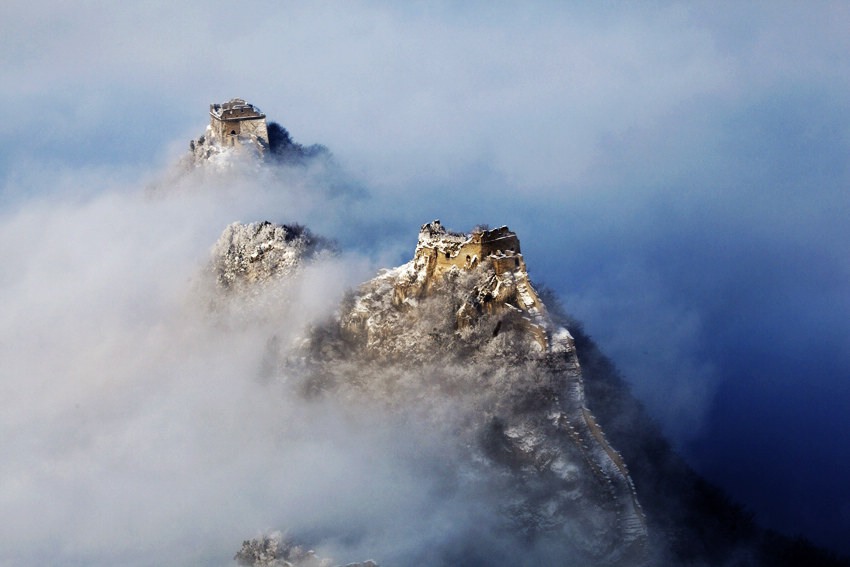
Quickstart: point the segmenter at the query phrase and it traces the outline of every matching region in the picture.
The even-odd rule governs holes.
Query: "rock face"
[[[303,387],[306,396],[344,396],[351,399],[367,399],[391,411],[412,412],[429,427],[446,430],[465,452],[470,477],[500,492],[504,532],[533,546],[539,543],[555,553],[595,565],[639,565],[645,562],[646,522],[624,461],[610,445],[586,405],[581,369],[572,337],[565,328],[554,325],[529,280],[516,235],[505,227],[493,230],[478,229],[469,234],[448,232],[436,221],[422,226],[414,258],[409,263],[382,273],[347,298],[335,319],[314,330],[299,356],[283,356],[283,374],[308,375]],[[285,366],[302,365],[298,372],[287,372]]]
[[[233,557],[238,565],[248,567],[334,567],[334,563],[331,559],[321,558],[313,551],[298,545],[278,532],[274,532],[257,539],[243,541],[242,549]],[[375,562],[368,560],[364,562],[346,564],[345,567],[380,567]]]
[[[332,318],[311,328],[291,347],[270,340],[271,376],[290,383],[307,399],[329,397],[359,408],[405,416],[450,440],[446,451],[461,491],[486,493],[496,512],[487,538],[516,541],[511,549],[529,549],[524,561],[539,562],[556,557],[567,557],[581,565],[644,565],[648,528],[625,463],[605,437],[586,404],[583,378],[573,338],[567,329],[554,324],[528,277],[517,236],[506,227],[450,233],[437,221],[422,225],[412,261],[383,272],[348,295]],[[230,224],[214,247],[211,268],[222,296],[257,296],[296,274],[308,260],[333,249],[303,228],[266,223]],[[235,558],[243,565],[330,565],[282,539],[247,541]],[[487,557],[487,548],[474,550],[474,558]],[[456,554],[446,564],[468,560]]]
[[[289,226],[266,222],[245,224],[233,223],[226,228],[215,245],[212,253],[213,259],[211,267],[216,277],[217,286],[227,292],[259,293],[263,287],[274,280],[292,276],[307,261],[322,253],[333,254],[333,247],[327,240],[313,235],[306,228],[297,225]]]

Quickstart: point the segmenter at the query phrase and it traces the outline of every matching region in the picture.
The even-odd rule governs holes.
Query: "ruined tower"
[[[520,244],[516,234],[504,226],[492,230],[478,229],[469,234],[448,232],[441,224],[439,219],[421,226],[416,256],[424,258],[430,267],[429,274],[437,279],[453,267],[461,269],[472,269],[485,260],[489,260],[497,274],[526,268],[520,249]]]
[[[233,146],[238,144],[253,143],[262,154],[268,147],[268,135],[266,117],[258,108],[242,99],[234,98],[224,103],[210,105],[210,128],[215,139],[221,146]]]

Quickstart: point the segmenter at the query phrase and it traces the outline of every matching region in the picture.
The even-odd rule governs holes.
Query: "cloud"
[[[279,527],[341,561],[375,557],[389,564],[472,562],[495,549],[508,558],[531,552],[512,538],[496,538],[501,526],[494,482],[481,481],[461,455],[470,451],[440,428],[425,428],[405,414],[390,414],[377,402],[360,399],[305,400],[299,387],[303,378],[290,368],[270,381],[265,368],[271,337],[281,345],[299,344],[308,328],[333,314],[344,292],[374,273],[372,261],[352,253],[320,260],[251,301],[234,298],[228,309],[211,310],[210,287],[215,278],[207,264],[214,240],[234,217],[280,207],[281,192],[308,218],[315,206],[332,215],[322,194],[309,169],[262,170],[238,165],[211,175],[199,169],[151,192],[140,186],[106,186],[91,194],[63,181],[55,192],[19,202],[0,217],[0,261],[15,268],[3,271],[0,287],[5,300],[0,308],[0,354],[3,364],[0,464],[0,504],[8,520],[0,532],[0,564],[27,564],[55,561],[92,565],[229,564],[241,541]],[[450,402],[440,415],[451,416]]]
[[[311,319],[326,316],[344,289],[370,268],[357,258],[329,260],[311,269],[289,290],[290,304],[272,306],[280,317],[234,328],[217,325],[200,297],[210,247],[235,211],[229,196],[207,186],[161,199],[146,198],[140,188],[113,188],[94,195],[52,195],[27,201],[4,213],[0,227],[0,256],[8,267],[0,281],[5,299],[0,310],[4,413],[0,422],[3,438],[0,500],[9,521],[1,531],[3,562],[24,563],[51,560],[105,564],[224,562],[248,531],[278,525],[280,509],[310,514],[295,497],[312,482],[315,488],[342,483],[345,469],[352,479],[369,478],[350,469],[368,466],[351,447],[369,445],[369,440],[349,437],[346,445],[309,438],[297,423],[327,428],[346,438],[329,407],[308,416],[283,395],[271,395],[258,379],[258,366],[271,333],[289,339]],[[252,196],[250,209],[263,201],[263,193],[244,185],[242,197]]]
[[[185,267],[202,256],[223,226],[235,219],[299,221],[394,265],[411,252],[417,225],[436,217],[461,230],[481,222],[517,229],[533,276],[558,290],[682,446],[695,430],[680,421],[702,415],[699,463],[751,505],[781,526],[797,529],[795,506],[773,511],[776,497],[747,490],[770,475],[787,494],[815,484],[829,487],[811,497],[825,518],[836,507],[834,494],[848,470],[833,462],[834,482],[822,482],[822,470],[796,463],[818,462],[833,451],[810,445],[775,467],[776,454],[762,454],[752,470],[732,472],[724,465],[746,453],[731,442],[743,432],[726,426],[749,416],[736,400],[748,400],[763,415],[754,447],[784,430],[799,391],[815,392],[806,405],[828,421],[800,420],[799,427],[815,439],[821,426],[841,437],[849,425],[834,409],[845,397],[839,381],[850,369],[842,353],[847,342],[847,166],[848,7],[841,3],[736,6],[712,4],[585,8],[552,3],[520,8],[485,4],[387,7],[368,2],[350,3],[342,16],[337,5],[260,4],[249,26],[224,25],[225,2],[116,8],[95,2],[71,8],[55,2],[10,2],[0,25],[0,103],[11,109],[0,145],[4,234],[3,256],[20,269],[0,272],[0,283],[27,301],[3,307],[4,334],[14,325],[34,333],[70,309],[66,297],[80,303],[73,317],[106,326],[126,315],[145,321],[179,295],[182,280],[153,281],[160,252]],[[299,143],[325,143],[359,186],[369,187],[372,200],[348,200],[345,207],[326,207],[305,180],[293,180],[288,194],[274,193],[275,184],[258,178],[210,204],[202,194],[180,197],[186,208],[153,205],[156,215],[121,208],[125,193],[156,164],[172,162],[206,121],[207,103],[242,95],[287,127]],[[150,241],[149,260],[125,265],[136,277],[117,290],[108,284],[110,267],[144,228],[131,219],[139,213],[146,223],[177,232],[168,242]],[[102,250],[102,262],[79,260],[74,238],[25,236],[46,220]],[[114,234],[110,244],[92,242],[98,226]],[[61,338],[89,347],[70,327]],[[660,400],[667,391],[682,393],[680,404]],[[59,296],[45,290],[45,281],[63,283]],[[63,276],[70,256],[83,271]],[[120,311],[99,314],[100,297]],[[56,370],[48,354],[37,364]],[[806,533],[824,533],[814,520]],[[842,546],[838,536],[821,541]]]

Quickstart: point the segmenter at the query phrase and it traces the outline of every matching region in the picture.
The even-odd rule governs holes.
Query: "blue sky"
[[[518,232],[532,277],[554,289],[621,369],[646,407],[693,465],[753,510],[765,524],[850,553],[844,535],[850,531],[850,281],[850,200],[848,196],[850,5],[840,2],[666,3],[536,3],[520,7],[506,3],[413,3],[405,8],[378,2],[323,3],[257,2],[238,9],[224,2],[73,3],[7,1],[0,27],[0,103],[4,109],[4,135],[0,143],[0,220],[11,227],[22,211],[36,211],[57,197],[85,200],[102,193],[136,192],[182,154],[189,139],[203,132],[208,104],[238,96],[256,104],[304,143],[323,143],[334,153],[349,183],[368,193],[349,208],[319,201],[309,207],[273,200],[279,208],[249,211],[278,221],[299,221],[397,264],[411,255],[419,225],[436,217],[459,231],[479,223],[506,224]]]

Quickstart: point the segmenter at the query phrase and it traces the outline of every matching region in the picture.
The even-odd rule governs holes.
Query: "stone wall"
[[[257,108],[241,99],[233,99],[224,104],[210,104],[210,127],[215,141],[222,146],[234,146],[238,142],[252,142],[259,146],[261,152],[268,148],[268,135],[266,117]]]
[[[422,226],[417,251],[417,256],[427,260],[430,277],[438,278],[454,267],[461,269],[472,269],[489,258],[498,274],[519,269],[525,270],[525,265],[520,252],[520,245],[517,236],[505,226],[492,230],[479,230],[469,234],[458,234],[445,231],[437,220]]]
[[[249,139],[261,143],[264,147],[268,147],[268,135],[266,122],[264,118],[254,119],[228,120],[219,120],[212,116],[211,121],[211,127],[216,139],[221,145],[230,146],[234,145],[239,139]]]
[[[422,226],[414,259],[414,267],[420,274],[412,285],[397,289],[397,302],[402,303],[406,297],[427,295],[436,284],[451,270],[472,270],[482,266],[494,273],[493,292],[488,292],[489,302],[485,302],[484,309],[490,312],[504,311],[506,319],[527,329],[544,351],[550,349],[550,323],[544,306],[529,280],[517,235],[505,226],[490,230],[478,229],[469,234],[449,232],[437,220]],[[474,319],[477,308],[467,305],[458,312],[458,328],[463,327]]]

